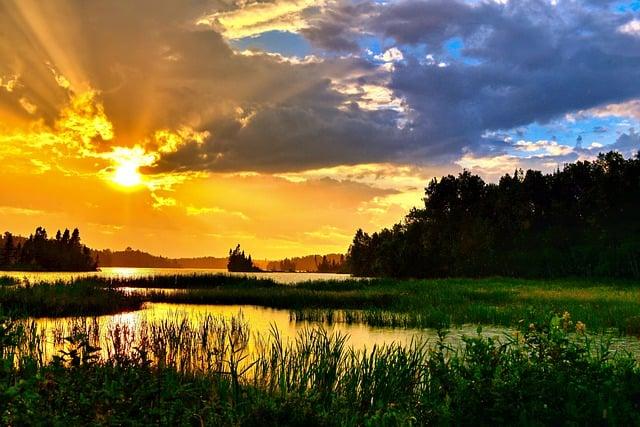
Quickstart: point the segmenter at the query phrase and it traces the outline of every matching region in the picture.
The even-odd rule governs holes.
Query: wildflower
[[[586,326],[583,322],[579,321],[576,323],[575,329],[576,327],[576,332],[580,334],[584,334],[586,330]]]
[[[529,330],[533,331],[534,329],[535,331],[535,325],[534,323],[530,323],[529,326]]]
[[[562,315],[562,319],[561,317],[562,323],[562,329],[568,332],[569,328],[573,322],[571,320],[571,316],[569,312],[567,311],[565,311]]]

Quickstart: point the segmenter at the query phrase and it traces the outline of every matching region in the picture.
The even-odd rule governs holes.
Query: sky
[[[412,206],[421,206],[425,185],[433,178],[467,169],[492,182],[518,168],[551,171],[568,162],[593,159],[599,152],[616,150],[630,157],[640,149],[640,1],[572,0],[257,0],[143,0],[124,2],[73,0],[0,0],[0,228],[26,236],[41,224],[51,232],[64,227],[79,227],[85,244],[95,248],[123,249],[128,246],[167,256],[224,256],[237,242],[259,259],[345,251],[358,227],[370,232],[400,221]]]

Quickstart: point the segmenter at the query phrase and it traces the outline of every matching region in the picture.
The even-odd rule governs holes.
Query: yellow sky
[[[501,25],[525,13],[522,2],[498,2],[496,13],[506,14],[495,20],[490,13],[467,29],[468,18],[480,10],[464,2],[447,12],[440,2],[418,2],[415,15],[408,12],[413,2],[359,2],[319,0],[147,0],[125,1],[52,0],[0,0],[0,230],[26,235],[43,225],[52,233],[59,228],[79,227],[85,243],[96,249],[132,247],[167,256],[223,256],[238,243],[259,259],[346,251],[357,228],[372,232],[400,221],[412,206],[420,206],[427,181],[466,168],[492,181],[517,168],[553,170],[570,161],[593,158],[604,148],[636,153],[638,144],[639,102],[631,92],[594,90],[577,102],[572,93],[549,100],[536,84],[559,88],[577,77],[561,60],[543,80],[521,49],[503,49],[503,38],[478,36],[512,30],[522,40],[519,24]],[[627,59],[616,62],[621,44],[637,40],[632,21],[616,29],[622,18],[589,21],[614,41],[602,44],[612,75],[632,75],[636,70]],[[574,19],[559,19],[547,12],[527,32],[561,24],[568,59],[591,47],[582,39],[572,39]],[[577,75],[590,88],[604,56],[598,56]],[[543,39],[536,54],[557,56],[557,43]],[[441,33],[445,29],[472,49],[448,46]],[[465,61],[457,55],[480,54],[479,61]],[[573,14],[575,1],[557,7]],[[522,103],[524,93],[544,96]]]
[[[25,235],[41,224],[51,232],[64,227],[80,227],[85,243],[95,248],[121,248],[129,246],[168,256],[224,255],[237,242],[261,259],[312,253],[344,252],[358,226],[371,230],[397,222],[410,206],[419,204],[425,178],[420,171],[384,163],[340,166],[269,173],[246,170],[218,172],[212,171],[153,171],[161,156],[175,152],[186,143],[202,144],[209,134],[184,124],[176,128],[151,128],[144,136],[134,139],[120,133],[103,102],[101,93],[88,82],[76,85],[52,65],[48,65],[56,90],[64,93],[51,120],[38,116],[38,107],[25,108],[22,104],[35,105],[35,95],[29,91],[17,98],[23,114],[9,114],[8,107],[0,122],[0,223],[6,230]],[[4,87],[2,94],[6,99],[15,98],[16,87]],[[23,87],[20,74],[12,77],[18,87]]]
[[[352,143],[335,135],[319,135],[316,143],[300,120],[289,119],[295,114],[324,111],[343,118],[344,99],[329,108],[318,105],[330,97],[344,96],[325,84],[339,72],[355,78],[365,72],[359,65],[296,64],[270,55],[245,55],[233,52],[220,32],[244,33],[242,29],[274,25],[298,25],[297,8],[309,6],[304,2],[281,2],[280,7],[250,5],[262,13],[225,12],[221,2],[195,11],[175,2],[137,2],[131,5],[96,2],[89,5],[76,1],[36,2],[22,1],[0,4],[0,24],[4,33],[0,45],[0,218],[1,229],[28,236],[39,225],[53,232],[59,228],[79,226],[84,242],[91,247],[121,249],[128,246],[167,256],[222,256],[238,242],[257,258],[275,258],[316,253],[345,252],[357,227],[372,231],[399,221],[411,206],[420,205],[424,185],[437,171],[387,162],[367,153],[366,139]],[[227,29],[207,28],[216,21]],[[363,93],[357,103],[370,100]],[[317,127],[327,129],[320,118]],[[346,154],[335,153],[344,146]]]

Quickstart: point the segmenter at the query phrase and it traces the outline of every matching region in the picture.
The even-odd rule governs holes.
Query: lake
[[[131,331],[139,330],[143,326],[155,327],[168,321],[176,323],[184,319],[196,328],[208,315],[227,320],[241,318],[250,332],[253,343],[260,337],[268,337],[273,327],[277,328],[283,341],[291,342],[302,329],[322,326],[327,332],[348,335],[348,345],[357,350],[394,343],[406,345],[416,340],[435,342],[438,332],[433,329],[413,329],[373,327],[361,324],[333,323],[333,324],[292,320],[289,310],[279,310],[255,306],[226,305],[196,305],[165,303],[146,303],[142,310],[106,316],[80,318],[35,319],[35,324],[41,332],[46,353],[50,356],[56,354],[63,344],[61,340],[70,334],[70,325],[84,323],[86,327],[92,326],[99,347],[106,348],[109,335],[115,328],[127,328]],[[268,278],[283,284],[290,284],[313,280],[345,280],[352,277],[344,274],[263,272],[259,273],[231,273],[218,269],[177,269],[112,267],[96,272],[81,273],[53,272],[0,272],[0,275],[7,275],[34,283],[59,280],[66,281],[79,277],[99,276],[104,277],[141,277],[162,275],[219,274]],[[477,325],[465,325],[450,328],[446,340],[447,344],[460,345],[462,336],[474,336],[477,332]],[[635,336],[617,337],[612,335],[614,347],[640,354],[640,341]],[[515,330],[503,327],[482,325],[482,335],[506,339],[506,334],[514,334]]]
[[[104,267],[96,272],[54,272],[0,271],[0,276],[9,276],[22,280],[26,279],[30,283],[61,281],[68,281],[75,278],[96,276],[101,277],[133,277],[164,276],[203,274],[225,274],[237,276],[243,276],[273,279],[275,282],[283,284],[292,284],[306,281],[317,280],[345,280],[353,278],[347,274],[323,273],[308,273],[260,272],[244,273],[228,272],[224,269],[198,269],[176,268],[143,268],[121,267]]]
[[[284,343],[292,343],[301,331],[321,327],[330,334],[335,333],[348,336],[347,345],[356,350],[369,349],[391,344],[410,345],[414,340],[433,345],[438,339],[437,331],[433,329],[409,329],[372,327],[361,324],[301,322],[292,321],[288,310],[279,310],[255,306],[226,305],[198,305],[163,303],[146,303],[142,310],[114,315],[80,318],[43,318],[33,319],[42,339],[44,354],[50,358],[66,346],[64,339],[72,334],[74,329],[82,331],[92,338],[94,344],[100,347],[106,357],[113,340],[113,331],[128,331],[129,347],[134,348],[146,336],[155,332],[171,330],[169,336],[181,336],[180,348],[190,348],[192,338],[197,335],[200,327],[211,317],[231,324],[232,320],[241,320],[249,333],[248,352],[252,353],[261,340],[270,339],[275,327]],[[471,325],[464,326],[450,329],[444,342],[453,346],[459,345],[463,336],[473,336],[477,334],[477,326]],[[499,338],[515,331],[500,327],[489,327],[484,326],[482,330],[483,336]],[[192,342],[199,343],[202,338],[197,338]]]

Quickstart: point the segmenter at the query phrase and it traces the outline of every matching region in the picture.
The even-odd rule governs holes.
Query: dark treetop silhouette
[[[328,254],[326,255],[310,255],[299,257],[286,258],[282,260],[268,262],[266,268],[268,271],[291,272],[305,271],[309,272],[332,273],[346,273],[346,266],[344,254]]]
[[[504,175],[497,184],[487,184],[480,177],[465,171],[456,177],[450,175],[430,182],[425,190],[424,209],[412,209],[402,223],[369,235],[358,229],[349,250],[348,261],[351,274],[361,276],[423,277],[480,276],[498,275],[532,277],[589,276],[640,278],[640,153],[634,158],[626,159],[617,152],[601,153],[595,162],[581,161],[566,165],[550,175],[532,170]]]
[[[42,227],[38,227],[28,239],[16,238],[9,232],[5,232],[2,242],[0,256],[0,269],[7,270],[27,270],[32,271],[36,270],[53,271],[96,271],[98,262],[92,257],[90,249],[81,244],[79,230],[75,228],[71,234],[67,228],[62,234],[59,229],[54,238],[48,239],[46,230]]]
[[[261,269],[254,265],[252,260],[251,255],[245,256],[244,251],[240,249],[240,245],[238,244],[235,249],[229,251],[229,255],[227,267],[228,271],[233,272],[255,272],[262,271]]]

